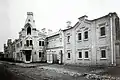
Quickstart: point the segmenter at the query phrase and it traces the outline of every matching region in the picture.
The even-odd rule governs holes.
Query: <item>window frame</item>
[[[71,57],[70,52],[67,53],[67,58],[70,59]]]
[[[107,50],[106,49],[102,49],[100,51],[100,59],[107,59]],[[102,57],[102,51],[104,50],[105,52],[105,57]]]
[[[106,31],[105,26],[101,26],[100,29],[100,36],[105,36],[106,35]],[[102,32],[103,32],[102,29],[103,27],[104,31],[104,35]]]
[[[68,35],[67,38],[67,43],[70,43],[70,35]]]
[[[40,50],[39,54],[39,58],[43,57],[42,56],[42,52]]]
[[[78,37],[78,41],[82,41],[82,33],[80,32],[78,32],[77,39]],[[81,34],[81,38],[80,35],[79,34]]]
[[[40,40],[39,42],[39,46],[42,46],[42,44]]]
[[[82,51],[78,51],[78,59],[82,59],[83,57]],[[80,58],[80,54],[81,52],[81,56]]]
[[[31,47],[33,45],[33,41],[31,40],[29,40],[30,43],[29,43]]]
[[[88,34],[88,30],[86,31],[84,31],[84,40],[88,40],[89,36]],[[86,33],[87,31],[87,38],[85,38],[86,36],[85,32]]]
[[[46,45],[45,44],[44,41],[40,41],[42,42],[42,46]]]
[[[90,58],[89,53],[88,49],[87,51],[86,49],[84,52],[84,59],[89,59]],[[86,57],[86,52],[88,52],[88,57]]]
[[[39,46],[42,46],[40,47],[45,46],[45,41],[43,40],[39,40]]]

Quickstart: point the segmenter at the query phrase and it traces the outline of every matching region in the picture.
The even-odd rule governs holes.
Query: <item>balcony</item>
[[[32,50],[33,49],[33,45],[27,45],[25,44],[23,48],[23,50]]]

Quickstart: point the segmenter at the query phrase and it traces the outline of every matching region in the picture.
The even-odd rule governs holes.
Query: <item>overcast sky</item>
[[[7,39],[10,38],[14,39],[18,38],[18,33],[24,26],[25,20],[27,16],[27,12],[32,12],[34,13],[34,17],[36,26],[36,28],[40,30],[40,29],[44,28],[51,29],[54,31],[56,31],[60,29],[60,28],[63,29],[66,27],[66,23],[67,21],[71,21],[73,23],[70,25],[74,25],[77,22],[79,17],[85,15],[89,16],[88,17],[88,19],[94,19],[105,15],[109,13],[110,12],[117,12],[118,16],[120,15],[120,1],[118,0],[0,0],[0,27],[1,25],[0,34],[0,51],[3,51],[3,44],[6,43]]]

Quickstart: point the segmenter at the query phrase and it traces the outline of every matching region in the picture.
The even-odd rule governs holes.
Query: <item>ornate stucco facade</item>
[[[41,32],[35,28],[35,22],[33,18],[33,14],[32,12],[28,12],[27,15],[27,17],[24,28],[19,32],[19,39],[13,41],[12,46],[14,47],[13,54],[13,58],[16,60],[20,60],[27,63],[31,62],[42,61],[47,61],[47,63],[62,63],[66,64],[85,65],[115,65],[120,64],[120,33],[119,18],[116,13],[110,13],[102,17],[93,20],[89,20],[88,21],[87,16],[83,16],[79,18],[78,17],[78,22],[73,26],[68,26],[67,29],[61,30],[58,31],[58,32],[51,34],[47,34],[43,31],[44,32]]]

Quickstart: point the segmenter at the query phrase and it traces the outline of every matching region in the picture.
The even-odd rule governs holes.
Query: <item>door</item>
[[[27,50],[26,53],[26,61],[30,61],[31,59],[31,50]]]
[[[53,62],[53,63],[57,63],[57,54],[52,54]]]

